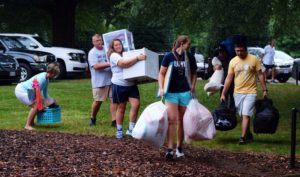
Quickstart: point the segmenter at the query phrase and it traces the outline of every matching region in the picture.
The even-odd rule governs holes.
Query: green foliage
[[[290,51],[289,53],[291,56],[296,58],[297,56],[299,59],[300,55],[300,50],[299,52],[300,44],[300,38],[298,36],[294,36],[290,35],[292,36],[284,36],[277,38],[277,43],[276,43],[278,47],[277,48],[284,51]]]
[[[242,0],[238,1],[230,0],[188,0],[184,1],[174,0],[163,1],[155,0],[111,0],[107,1],[103,0],[77,0],[76,13],[76,33],[75,38],[76,46],[87,49],[91,47],[90,37],[95,33],[103,33],[118,29],[126,28],[133,32],[135,41],[136,48],[146,47],[157,52],[169,51],[173,42],[176,37],[181,34],[187,34],[192,37],[193,45],[197,47],[197,51],[207,56],[210,49],[217,45],[222,40],[228,36],[234,34],[243,34],[247,36],[249,44],[261,46],[266,44],[271,37],[277,38],[278,46],[294,56],[299,56],[297,49],[299,45],[298,37],[300,33],[300,0],[275,0],[271,1],[249,0]],[[25,0],[21,1],[17,0],[4,0],[4,6],[0,6],[0,32],[38,33],[43,37],[51,41],[52,37],[52,15],[55,11],[54,6],[55,0]]]
[[[49,94],[57,100],[62,109],[62,123],[54,125],[36,125],[36,131],[47,131],[83,134],[87,134],[106,135],[114,137],[115,133],[115,129],[110,126],[111,120],[108,102],[104,102],[97,117],[97,123],[96,127],[88,127],[92,98],[90,79],[83,79],[81,80],[51,80],[49,86]],[[241,122],[238,118],[238,126],[233,130],[224,132],[218,131],[215,140],[194,142],[193,145],[198,146],[217,149],[225,149],[235,151],[248,151],[274,153],[289,154],[290,146],[289,140],[290,136],[291,108],[296,107],[300,109],[299,105],[300,95],[300,87],[292,84],[268,84],[269,97],[273,99],[274,105],[279,109],[280,115],[280,119],[278,129],[275,135],[254,134],[254,142],[243,146],[236,145],[241,132]],[[24,127],[29,108],[20,103],[16,98],[14,94],[15,85],[0,86],[0,129],[13,129],[20,130]],[[156,83],[144,84],[139,85],[141,101],[139,115],[150,104],[160,100],[155,96],[159,85]],[[203,90],[204,85],[207,81],[198,81],[196,90],[198,101],[212,111],[219,103],[219,96],[217,93],[209,98]],[[129,104],[125,114],[124,130],[128,125]],[[262,93],[259,85],[258,94],[258,99],[262,99]],[[300,137],[300,131],[297,131],[297,137]],[[298,121],[297,127],[300,127],[300,121]]]
[[[16,0],[3,0],[3,6],[0,7],[0,32],[7,32],[30,33],[38,33],[41,35],[49,35],[51,32],[51,16],[48,10],[51,5],[52,1],[48,1],[30,0],[31,1],[26,0],[22,1]]]

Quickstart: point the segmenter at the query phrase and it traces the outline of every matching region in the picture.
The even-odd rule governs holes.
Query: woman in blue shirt
[[[36,102],[36,90],[39,89],[44,98],[43,102],[43,106],[47,107],[48,106],[54,103],[54,100],[49,97],[48,92],[48,87],[49,79],[55,78],[59,73],[60,72],[58,64],[54,63],[50,63],[47,67],[47,72],[43,72],[38,74],[34,76],[28,80],[20,83],[16,86],[15,93],[16,96],[18,100],[19,100],[24,104],[30,107],[31,107],[27,120],[25,127],[25,129],[29,130],[33,130],[34,119],[38,111],[38,105]]]

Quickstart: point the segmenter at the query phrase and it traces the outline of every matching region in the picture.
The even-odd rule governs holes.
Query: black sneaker
[[[253,134],[250,132],[248,132],[246,136],[246,140],[249,141],[253,141]]]
[[[244,137],[240,137],[239,141],[239,145],[243,145],[246,144],[246,139]]]
[[[96,119],[94,118],[90,118],[90,124],[88,125],[93,126],[97,125],[96,124]]]
[[[171,159],[169,160],[173,159],[173,156],[174,154],[172,149],[168,150],[167,151],[165,157],[167,159]]]
[[[111,123],[111,125],[112,127],[116,127],[116,120],[113,120]]]

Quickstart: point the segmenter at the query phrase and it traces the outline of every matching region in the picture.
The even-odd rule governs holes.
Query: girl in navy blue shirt
[[[195,91],[195,87],[197,79],[197,75],[196,73],[197,67],[195,59],[192,55],[187,52],[190,46],[191,40],[187,35],[181,35],[175,40],[172,51],[170,53],[166,54],[162,61],[161,67],[159,75],[159,80],[160,96],[165,96],[165,103],[167,107],[169,126],[168,125],[167,139],[168,149],[165,157],[169,159],[173,159],[173,138],[176,133],[176,125],[178,125],[177,131],[177,141],[176,156],[180,157],[184,156],[182,145],[184,136],[183,125],[183,117],[187,106],[193,95]],[[172,64],[172,71],[169,77],[171,78],[166,78],[166,75],[168,68]],[[164,87],[165,83],[170,85],[168,87]],[[164,90],[164,88],[168,88],[168,90]]]

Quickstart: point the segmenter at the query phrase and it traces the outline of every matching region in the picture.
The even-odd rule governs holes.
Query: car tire
[[[63,61],[58,61],[59,65],[60,73],[57,77],[59,79],[67,78],[66,77],[66,67]]]
[[[288,81],[286,80],[288,80],[290,76],[284,75],[280,75],[275,78],[281,83],[284,83]]]
[[[26,80],[27,80],[32,77],[32,71],[29,65],[25,63],[21,63],[19,64],[20,66],[21,71],[20,80],[18,81],[22,82]]]

